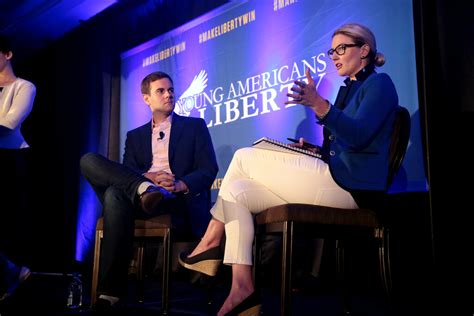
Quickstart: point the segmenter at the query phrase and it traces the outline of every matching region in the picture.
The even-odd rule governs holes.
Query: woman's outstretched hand
[[[288,93],[287,96],[294,99],[285,102],[285,104],[298,104],[306,106],[310,108],[317,114],[324,113],[329,105],[327,101],[320,96],[316,88],[315,80],[311,77],[309,68],[307,68],[305,74],[307,83],[303,81],[297,80],[293,81],[295,85],[290,89],[295,93]]]

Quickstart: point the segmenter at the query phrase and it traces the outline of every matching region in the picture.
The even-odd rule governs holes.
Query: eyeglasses
[[[345,54],[346,48],[351,47],[359,47],[362,45],[358,44],[341,44],[336,47],[337,48],[332,48],[327,51],[327,53],[331,58],[334,53],[335,53],[340,56]]]

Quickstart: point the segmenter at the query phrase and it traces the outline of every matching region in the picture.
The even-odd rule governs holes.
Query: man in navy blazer
[[[152,113],[152,121],[127,133],[123,164],[116,163],[94,153],[85,154],[81,159],[81,171],[93,188],[103,205],[104,231],[98,289],[99,298],[96,304],[97,309],[105,310],[116,305],[118,301],[126,295],[128,266],[132,251],[134,218],[144,218],[163,213],[171,214],[175,232],[190,237],[197,237],[203,234],[210,219],[210,188],[218,171],[217,163],[210,134],[203,119],[180,116],[173,112],[175,105],[173,82],[168,74],[161,72],[155,72],[148,75],[142,80],[141,89],[144,101],[149,107]]]
[[[190,222],[193,236],[201,236],[207,226],[210,215],[210,189],[218,170],[217,164],[211,139],[207,127],[202,119],[198,118],[180,116],[173,112],[169,144],[169,164],[176,178],[184,182],[189,190],[186,194],[177,195],[183,199]],[[148,123],[127,133],[123,164],[134,170],[138,173],[143,174],[152,167],[152,136],[150,132],[152,128],[152,122]]]

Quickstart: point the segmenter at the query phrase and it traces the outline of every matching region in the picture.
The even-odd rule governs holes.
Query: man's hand
[[[180,192],[184,192],[185,194],[189,192],[189,189],[186,183],[181,180],[179,180],[175,182],[175,191],[172,191],[177,193]]]
[[[172,191],[174,190],[175,182],[175,175],[164,171],[158,171],[156,172],[148,172],[144,174],[145,177],[152,181],[155,185],[160,186],[171,192]]]
[[[170,192],[187,192],[188,188],[186,184],[181,180],[176,180],[175,175],[164,171],[160,171],[156,172],[148,172],[143,175],[150,180],[156,185],[162,187]]]

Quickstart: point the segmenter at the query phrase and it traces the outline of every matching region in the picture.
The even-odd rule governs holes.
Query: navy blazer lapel
[[[143,154],[142,159],[144,159],[146,163],[144,164],[147,166],[147,170],[151,167],[153,158],[152,153],[152,133],[151,120],[148,124],[144,125],[142,129],[141,128],[140,138],[139,140],[141,149]]]
[[[184,122],[183,117],[179,116],[178,114],[174,113],[173,115],[170,136],[169,149],[169,160],[170,168],[171,166],[174,158],[175,150],[184,128]]]

